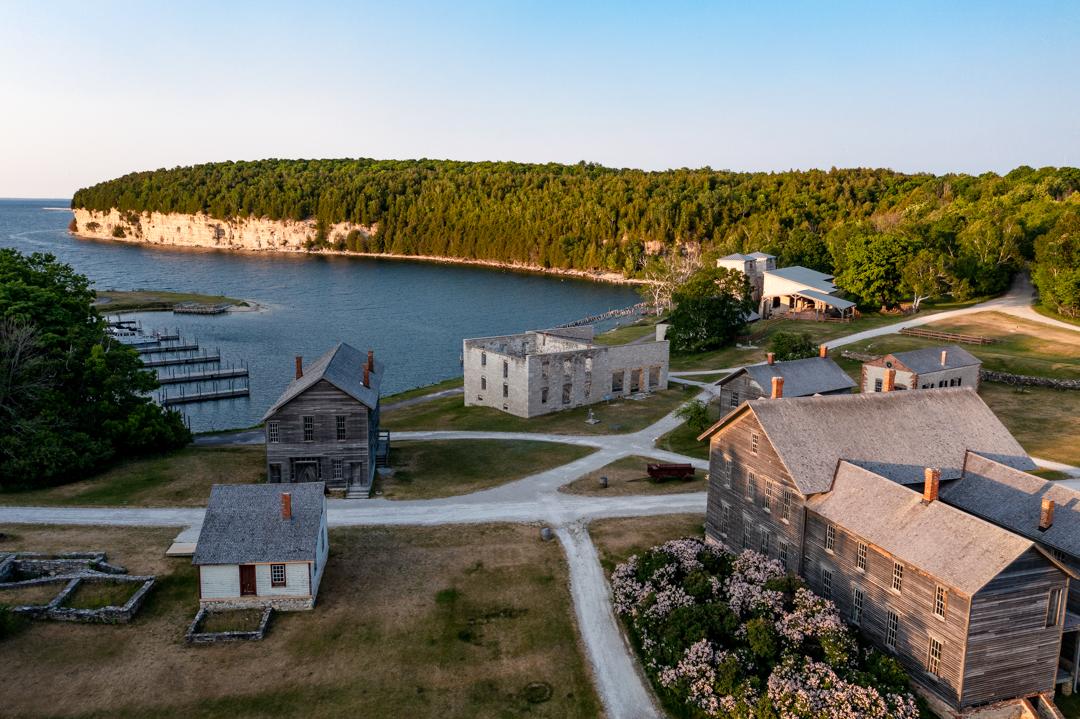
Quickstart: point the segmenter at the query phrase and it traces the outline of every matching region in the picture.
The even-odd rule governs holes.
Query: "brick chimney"
[[[302,378],[303,374],[303,361],[302,356],[295,356],[295,378],[298,379]]]
[[[365,364],[363,371],[363,385],[366,387],[370,387],[370,370],[369,365]]]
[[[374,371],[374,351],[369,349],[367,356],[367,361],[366,366],[369,371]]]
[[[1039,531],[1045,531],[1049,529],[1053,523],[1055,504],[1054,500],[1043,498],[1041,504],[1041,508],[1039,526]]]
[[[944,368],[947,364],[948,349],[943,349],[941,352],[941,364]]]
[[[771,389],[771,399],[778,399],[783,397],[783,393],[784,377],[774,376],[771,381],[772,384]]]
[[[771,352],[767,353],[767,364],[769,365],[773,365],[775,361],[775,354]]]
[[[291,499],[291,493],[287,492],[281,493],[281,514],[283,520],[291,520],[292,516]]]
[[[927,467],[924,471],[924,481],[923,504],[928,504],[938,499],[941,472],[940,469]]]
[[[819,358],[828,358],[828,347],[824,344],[819,345]]]
[[[891,368],[886,368],[882,384],[882,392],[892,392],[895,387],[895,369]]]

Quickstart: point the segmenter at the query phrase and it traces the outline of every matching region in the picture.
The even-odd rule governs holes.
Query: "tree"
[[[1063,215],[1049,232],[1037,241],[1035,249],[1036,255],[1033,274],[1033,280],[1039,291],[1042,304],[1065,316],[1080,317],[1080,211],[1072,211]]]
[[[921,249],[903,267],[901,274],[904,286],[913,296],[913,310],[918,312],[922,301],[941,295],[947,290],[950,274],[945,270],[943,258],[926,249]]]
[[[640,262],[644,268],[643,274],[647,284],[643,285],[640,291],[644,298],[653,305],[655,314],[659,316],[672,307],[674,294],[700,267],[700,256],[696,253],[685,252],[677,250],[670,255],[651,262],[643,255]]]
[[[808,333],[776,332],[771,336],[768,347],[769,351],[775,355],[775,359],[781,361],[788,361],[812,357],[818,355],[818,349]]]
[[[179,414],[155,405],[147,394],[157,386],[156,376],[144,369],[136,352],[108,337],[105,323],[92,306],[94,295],[87,279],[49,255],[37,253],[27,256],[10,249],[0,249],[0,487],[35,486],[73,480],[100,468],[118,456],[130,456],[182,446],[191,440]]]
[[[673,300],[675,307],[670,316],[668,335],[673,350],[682,353],[703,352],[731,344],[745,326],[746,318],[753,309],[749,281],[745,275],[735,270],[712,267],[699,271],[674,293]]]
[[[863,232],[849,239],[844,250],[843,266],[836,275],[836,283],[843,289],[853,294],[866,303],[878,304],[884,308],[895,307],[903,297],[901,271],[918,249],[917,241],[904,236],[884,233]]]
[[[707,406],[702,400],[695,399],[686,403],[676,411],[676,415],[680,418],[684,420],[688,427],[696,433],[702,433],[709,425],[709,418]]]

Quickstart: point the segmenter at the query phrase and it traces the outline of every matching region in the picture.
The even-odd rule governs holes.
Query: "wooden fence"
[[[936,331],[913,327],[900,329],[900,334],[912,336],[958,343],[985,345],[991,344],[996,341],[990,338],[977,336]]]

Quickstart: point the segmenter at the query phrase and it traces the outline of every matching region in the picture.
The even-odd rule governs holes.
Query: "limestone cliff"
[[[172,213],[123,213],[115,209],[105,212],[77,208],[73,211],[76,223],[75,234],[83,237],[166,245],[259,251],[305,251],[307,244],[316,238],[316,220],[272,220],[265,218],[219,219],[203,214],[191,215]],[[344,222],[329,226],[327,236],[330,241],[344,240],[350,231],[356,230],[366,236],[376,233],[377,226],[365,226]]]

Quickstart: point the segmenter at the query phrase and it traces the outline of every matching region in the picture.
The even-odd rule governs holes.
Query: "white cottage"
[[[313,609],[328,553],[327,516],[323,482],[289,485],[287,492],[279,485],[214,485],[192,561],[199,573],[200,605],[218,608],[269,606],[279,610]]]

